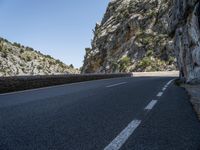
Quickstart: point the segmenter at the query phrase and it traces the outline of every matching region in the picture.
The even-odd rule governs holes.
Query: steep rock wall
[[[186,82],[195,83],[200,81],[200,4],[199,0],[173,0],[172,6],[169,15],[169,32],[174,41],[174,47],[178,61],[178,66],[180,70],[180,75]]]
[[[96,25],[94,32],[94,38],[92,42],[92,48],[87,48],[83,67],[81,71],[85,73],[102,72],[109,72],[107,73],[116,72],[143,71],[151,71],[174,70],[176,69],[176,61],[174,56],[174,52],[172,48],[172,43],[169,38],[167,33],[168,25],[168,15],[170,8],[171,4],[171,0],[112,0],[109,5],[101,23]]]

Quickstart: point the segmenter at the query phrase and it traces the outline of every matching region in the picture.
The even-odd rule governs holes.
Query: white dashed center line
[[[157,97],[161,97],[163,94],[163,92],[159,92],[157,95]]]
[[[161,90],[164,92],[167,88],[165,87]]]
[[[109,145],[104,148],[104,150],[119,150],[123,145],[126,141],[134,132],[141,123],[141,120],[134,120],[130,123],[129,123],[127,127],[122,131],[121,132]],[[158,101],[159,100],[153,100],[143,109],[146,110],[152,110],[154,106],[155,106]],[[166,90],[173,80],[171,80],[162,88],[162,92],[159,92],[157,95],[157,97],[161,97],[162,96],[164,91]],[[106,86],[107,88],[114,87],[120,85],[128,83],[126,82],[122,82],[120,83],[115,84],[107,86]]]
[[[123,82],[119,83],[107,86],[105,87],[109,88],[121,85],[128,83],[126,82]]]
[[[171,84],[172,83],[174,79],[171,80],[166,84],[167,86]]]
[[[152,100],[145,108],[145,110],[150,110],[155,106],[158,101],[156,100]]]
[[[129,123],[127,127],[113,140],[109,145],[104,148],[104,150],[119,150],[126,141],[132,134],[139,125],[140,125],[141,121],[142,120],[134,120],[130,123]]]

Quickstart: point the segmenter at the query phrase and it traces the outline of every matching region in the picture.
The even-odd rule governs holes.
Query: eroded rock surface
[[[100,24],[96,24],[94,32],[94,38],[92,42],[92,47],[86,49],[86,53],[82,70],[82,72],[88,73],[95,72],[118,72],[141,71],[159,71],[176,70],[176,61],[174,56],[173,43],[168,35],[168,16],[171,5],[171,0],[112,0],[109,5],[105,14]]]
[[[199,0],[173,0],[173,1],[169,16],[170,21],[169,26],[169,32],[174,41],[174,49],[176,53],[176,55],[178,59],[178,65],[181,72],[181,77],[187,81],[185,82],[196,83],[200,81],[200,9]]]

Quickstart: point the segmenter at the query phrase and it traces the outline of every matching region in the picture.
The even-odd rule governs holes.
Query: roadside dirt
[[[197,113],[199,120],[200,118],[200,84],[196,85],[189,85],[183,84],[182,87],[184,87],[188,92],[190,96],[190,100],[194,108],[194,109]]]

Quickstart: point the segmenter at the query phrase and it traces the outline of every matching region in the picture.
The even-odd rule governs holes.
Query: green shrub
[[[40,70],[43,68],[43,67],[39,65],[38,67],[37,65],[37,69]]]
[[[148,50],[146,53],[147,58],[148,57],[153,56],[153,52],[154,54],[153,50]]]
[[[18,43],[14,42],[13,45],[19,48],[22,46]]]
[[[168,60],[168,64],[170,65],[174,63],[175,62],[175,58],[171,56],[170,56]]]
[[[29,61],[27,62],[31,61],[31,56],[27,56],[26,59],[26,61]]]
[[[73,64],[70,64],[69,68],[70,66],[70,68],[74,68]]]
[[[3,58],[7,58],[8,55],[6,51],[3,51],[1,55]]]
[[[20,52],[21,54],[24,53],[24,49],[20,49]]]
[[[126,56],[127,57],[123,57],[119,62],[119,66],[120,72],[126,72],[127,70],[127,66],[128,68],[131,64],[131,60],[130,57]]]
[[[49,61],[49,64],[50,66],[55,64],[55,62],[51,61]]]
[[[10,52],[12,51],[12,48],[10,48],[6,49]]]
[[[153,64],[151,63],[153,63],[150,58],[151,57],[145,57],[141,60],[140,60],[136,67],[136,69],[143,70],[149,66],[151,66],[152,68]]]
[[[58,59],[56,61],[57,64],[62,65],[64,64]]]
[[[140,63],[141,68],[142,67],[145,67],[150,66],[152,61],[151,61],[150,57],[146,57],[142,59]]]
[[[29,51],[34,51],[34,49],[30,47],[26,47],[26,50]]]

